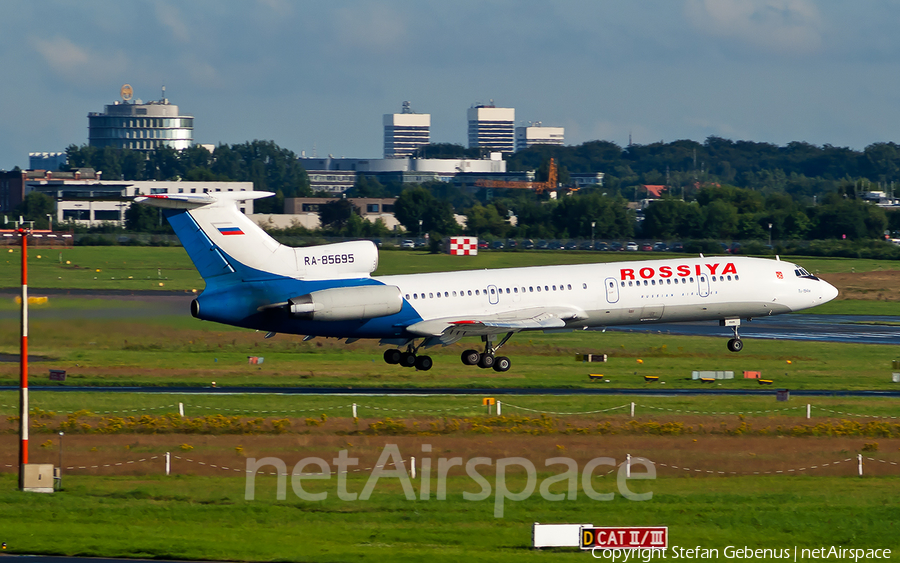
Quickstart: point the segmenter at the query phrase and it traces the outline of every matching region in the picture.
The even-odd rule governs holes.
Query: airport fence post
[[[358,404],[354,403],[352,405],[352,416],[353,418],[357,418],[357,405]]]
[[[184,408],[183,403],[179,402],[179,415],[182,417],[184,417]]]
[[[810,419],[811,410],[811,406],[808,402],[807,407],[806,418],[809,419]]]
[[[170,452],[166,452],[165,457],[166,476],[170,475],[171,463],[171,459]]]
[[[410,474],[412,479],[416,479],[416,472],[415,457],[411,457],[410,460]]]
[[[635,403],[633,402],[631,402],[631,407],[630,414],[631,418],[634,418],[635,408]]]
[[[498,400],[496,403],[496,415],[499,416],[501,415],[501,401]]]
[[[629,478],[631,477],[630,472],[631,460],[631,456],[630,454],[626,454],[626,477]]]
[[[861,478],[863,475],[863,459],[861,454],[858,454],[858,474]]]

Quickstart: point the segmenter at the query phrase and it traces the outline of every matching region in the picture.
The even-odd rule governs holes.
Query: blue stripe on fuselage
[[[198,318],[248,328],[282,333],[338,337],[377,338],[405,336],[405,327],[423,320],[405,299],[400,313],[389,316],[356,321],[313,321],[294,318],[284,308],[258,309],[319,290],[344,287],[353,287],[384,284],[370,278],[308,281],[285,277],[244,266],[223,252],[224,256],[237,272],[232,276],[217,276],[207,280],[207,287],[197,299],[199,306]]]

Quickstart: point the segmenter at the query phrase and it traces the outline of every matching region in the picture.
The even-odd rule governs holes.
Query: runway
[[[900,344],[900,317],[883,316],[831,315],[801,314],[787,314],[744,321],[739,329],[742,338],[751,339],[776,339],[878,344]],[[688,323],[662,323],[647,325],[608,327],[606,331],[649,332],[685,335],[731,337],[731,328],[721,327],[712,322],[690,322]]]

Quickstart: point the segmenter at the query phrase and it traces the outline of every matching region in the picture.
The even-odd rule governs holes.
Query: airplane
[[[278,243],[238,209],[237,202],[271,196],[268,192],[211,192],[202,194],[158,194],[136,197],[134,201],[160,207],[207,285],[190,306],[194,318],[267,332],[266,338],[281,333],[346,339],[347,343],[362,339],[379,339],[381,344],[393,346],[384,352],[385,362],[424,371],[434,366],[430,356],[418,353],[424,348],[450,345],[465,337],[480,337],[484,350],[466,349],[461,355],[462,363],[503,372],[510,370],[511,360],[496,353],[516,333],[527,331],[559,331],[662,322],[717,321],[734,332],[726,347],[735,353],[744,348],[738,330],[742,320],[800,311],[833,300],[839,290],[795,264],[779,260],[734,256],[683,258],[380,276],[370,276],[378,268],[378,249],[373,242],[364,240],[295,248]]]

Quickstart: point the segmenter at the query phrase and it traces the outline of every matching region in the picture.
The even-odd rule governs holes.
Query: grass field
[[[555,561],[591,557],[570,549],[531,551],[532,523],[590,523],[609,526],[669,526],[670,545],[717,549],[722,560],[726,546],[787,549],[827,547],[899,549],[895,495],[900,483],[900,411],[894,398],[797,397],[777,403],[773,389],[897,389],[890,381],[893,346],[749,340],[740,356],[726,352],[723,339],[615,332],[520,335],[503,349],[514,361],[506,374],[461,366],[459,345],[432,351],[436,367],[425,373],[385,365],[377,345],[279,335],[266,341],[259,333],[200,322],[153,298],[86,299],[54,296],[44,308],[31,308],[31,385],[48,384],[47,368],[67,370],[67,385],[241,385],[373,387],[482,387],[502,403],[503,416],[489,415],[479,396],[375,396],[83,393],[32,390],[31,462],[57,464],[62,456],[64,490],[51,496],[15,492],[17,392],[0,391],[0,539],[15,553],[258,561]],[[31,287],[202,290],[183,249],[77,248],[34,259]],[[386,447],[394,444],[406,464],[415,455],[421,476],[411,482],[417,500],[407,500],[399,477],[382,476],[369,500],[340,501],[338,478],[301,480],[305,491],[328,493],[323,501],[302,500],[288,478],[285,499],[277,500],[277,477],[259,474],[253,500],[246,499],[245,467],[249,458],[276,457],[289,469],[303,457],[322,458],[334,471],[340,450],[360,461],[346,476],[347,492],[361,493]],[[776,382],[769,396],[512,396],[503,392],[507,387],[657,389],[700,387],[689,375],[695,369],[735,371],[738,379],[714,382],[718,389],[761,389],[757,382],[740,377],[743,370],[759,371]],[[600,465],[588,479],[576,478],[570,499],[548,501],[539,492],[565,493],[569,483],[546,460],[569,457],[580,473],[594,458],[609,457],[620,465],[628,454],[652,460],[657,478],[627,481],[632,491],[654,495],[640,502],[623,498],[614,465]],[[513,457],[528,459],[537,469],[534,493],[521,500],[504,500],[502,518],[497,518],[497,460]],[[430,499],[421,499],[423,458],[433,461],[432,480],[440,459],[492,459],[478,470],[483,484],[457,466],[446,479],[447,500],[436,500],[436,482],[430,482]],[[473,268],[598,260],[590,253],[486,253],[466,265]],[[441,270],[459,265],[458,259],[421,253],[383,252],[380,273]],[[829,312],[887,314],[900,304],[877,299],[854,277],[861,299],[828,303]],[[802,259],[807,269],[838,274],[891,271],[890,262]],[[18,354],[17,308],[10,299],[0,303],[0,354]],[[524,470],[515,464],[504,475],[510,496],[529,487]],[[19,365],[0,361],[0,384],[16,384]],[[607,353],[607,364],[588,364],[574,360],[580,353]],[[0,287],[17,284],[17,268],[0,268]],[[615,493],[609,502],[588,498],[585,483],[598,493]],[[479,501],[463,499],[485,487],[491,492]],[[165,452],[172,453],[172,476],[164,475]],[[864,456],[865,476],[857,477],[857,455]],[[248,365],[247,356],[265,357],[264,364]],[[604,382],[590,382],[588,373],[604,373]],[[644,383],[644,375],[659,375],[660,383]],[[181,403],[186,419],[176,416]]]

